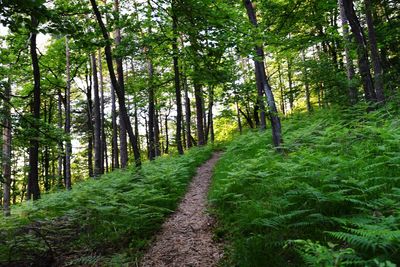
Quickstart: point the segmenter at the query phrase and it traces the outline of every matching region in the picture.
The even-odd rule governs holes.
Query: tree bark
[[[121,168],[126,168],[128,161],[128,155],[127,132],[127,126],[125,121],[120,114],[120,150]],[[123,98],[125,99],[125,91],[123,62],[122,58],[116,56],[115,60],[117,69],[117,75],[118,83]],[[121,42],[121,33],[118,27],[115,31],[115,43],[118,48]],[[114,10],[117,15],[119,15],[119,0],[114,0]]]
[[[88,149],[87,153],[88,167],[89,177],[93,177],[94,176],[93,163],[93,127],[92,112],[93,108],[92,97],[91,98],[92,92],[92,85],[91,80],[89,77],[88,69],[86,75],[86,81],[87,89],[86,93],[87,101],[87,117],[88,137]]]
[[[306,63],[306,58],[304,50],[302,52],[302,60],[304,65],[303,72],[304,80],[305,92],[305,96],[306,100],[307,110],[309,113],[313,111],[313,108],[310,99],[310,90],[309,86],[308,73]]]
[[[63,176],[62,169],[63,171],[63,144],[62,140],[58,142],[58,170],[57,174],[58,178],[58,186],[61,187],[63,186],[62,178]],[[59,129],[62,129],[63,127],[62,106],[62,99],[61,90],[58,90],[58,125]]]
[[[260,79],[263,85],[264,91],[266,96],[269,109],[269,117],[271,122],[272,130],[272,135],[273,143],[275,147],[280,147],[281,143],[283,142],[282,138],[281,129],[281,123],[278,114],[272,90],[268,82],[265,70],[264,61],[264,53],[262,47],[255,47],[259,59],[255,60],[256,67],[258,64],[259,75],[257,75],[257,66],[256,69],[256,78]],[[250,20],[254,27],[258,27],[255,11],[252,2],[249,0],[243,0]]]
[[[107,150],[107,143],[105,129],[105,106],[104,89],[104,85],[103,72],[101,56],[101,52],[99,49],[98,54],[99,73],[100,85],[100,91],[101,111],[100,109],[101,117],[101,127],[102,153],[101,157],[102,161],[101,165],[104,169],[105,167],[105,172],[109,171],[108,157]]]
[[[289,103],[290,111],[292,112],[294,108],[294,98],[293,89],[292,72],[292,60],[289,58],[288,57],[287,64],[288,70],[288,74],[289,92]]]
[[[71,157],[72,151],[71,138],[70,140],[71,134],[71,103],[70,96],[71,86],[70,63],[70,54],[68,37],[66,35],[66,79],[65,102],[65,133],[68,138],[66,142],[65,157],[65,186],[67,190],[71,190]]]
[[[120,110],[120,115],[122,118],[127,129],[128,134],[134,155],[135,161],[135,166],[140,166],[141,164],[140,152],[137,144],[137,140],[133,132],[132,126],[130,120],[126,107],[125,100],[125,94],[123,88],[119,84],[117,80],[115,75],[112,56],[111,47],[109,43],[110,39],[106,28],[102,20],[102,18],[96,3],[96,0],[90,0],[99,25],[101,29],[104,38],[106,42],[105,51],[106,59],[111,81],[118,98]]]
[[[351,27],[351,29],[357,44],[358,64],[359,69],[362,79],[365,97],[367,102],[376,102],[377,100],[376,94],[374,88],[372,78],[370,71],[370,66],[368,58],[367,46],[362,27],[354,9],[353,0],[343,0],[343,7],[347,18]]]
[[[172,7],[173,33],[174,35],[172,44],[173,54],[174,78],[175,87],[176,109],[177,113],[176,120],[176,141],[178,152],[180,155],[184,154],[182,142],[182,100],[180,82],[179,64],[178,57],[179,50],[178,47],[178,39],[177,34],[178,36],[177,28],[178,18],[174,11],[174,6],[176,1],[172,1]]]
[[[149,149],[148,154],[149,160],[154,160],[156,155],[155,154],[155,140],[154,127],[155,123],[154,123],[156,115],[155,114],[154,89],[152,79],[153,81],[153,71],[154,73],[153,65],[151,60],[149,60],[148,63],[148,70],[149,80],[148,105],[148,131]]]
[[[115,91],[112,85],[111,91],[112,111],[112,169],[116,169],[120,167],[119,162],[119,158],[118,139],[118,132],[117,117],[116,102]]]
[[[340,15],[342,24],[342,28],[343,36],[345,44],[345,50],[346,66],[348,82],[349,86],[348,87],[349,92],[350,104],[355,105],[358,101],[358,95],[357,88],[354,84],[355,71],[354,68],[353,61],[351,57],[350,50],[349,46],[351,42],[351,38],[349,32],[349,28],[348,30],[349,25],[345,12],[344,8],[343,3],[344,0],[338,0],[340,9]]]
[[[39,143],[39,134],[40,106],[40,99],[41,95],[40,80],[41,79],[40,74],[39,61],[36,49],[37,49],[36,40],[37,36],[36,29],[39,23],[37,19],[32,14],[31,19],[31,23],[33,31],[31,32],[30,41],[30,53],[32,62],[34,82],[33,102],[32,107],[32,113],[34,120],[33,124],[34,128],[34,136],[30,139],[29,158],[29,171],[28,178],[27,199],[30,200],[31,199],[36,200],[40,198],[39,178],[38,169]]]
[[[198,140],[197,142],[198,146],[202,146],[205,145],[204,129],[203,120],[203,97],[202,86],[196,82],[194,83],[195,95],[196,109],[197,129],[197,136]]]
[[[92,73],[93,85],[94,101],[93,106],[94,128],[94,176],[97,177],[103,174],[103,169],[101,165],[102,161],[102,151],[101,128],[101,122],[100,105],[99,90],[98,77],[96,57],[93,52],[91,55]]]
[[[187,79],[185,75],[183,85],[184,86],[185,100],[185,112],[186,136],[186,140],[187,144],[186,145],[187,149],[191,148],[193,144],[192,145],[191,138],[191,113],[190,100],[188,92],[188,88]]]
[[[4,181],[3,194],[3,208],[4,216],[10,216],[11,188],[11,126],[11,114],[9,105],[11,93],[11,85],[9,79],[5,85],[4,97],[3,118],[3,138],[2,161],[2,172]]]
[[[155,108],[155,112],[154,127],[154,133],[155,151],[155,155],[156,157],[161,156],[161,152],[160,135],[160,114],[159,108]],[[155,106],[157,107],[157,99],[155,99]]]
[[[384,90],[383,77],[383,70],[379,53],[376,34],[374,24],[371,8],[371,0],[364,0],[366,17],[368,32],[369,41],[371,53],[371,57],[373,65],[374,71],[374,84],[377,100],[377,101],[382,103],[385,102]]]
[[[278,67],[279,84],[280,90],[280,101],[281,111],[284,116],[286,112],[285,109],[285,103],[284,88],[282,80],[281,64],[279,62]]]

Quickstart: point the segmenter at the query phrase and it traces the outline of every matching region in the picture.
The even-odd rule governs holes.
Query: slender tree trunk
[[[161,156],[160,133],[160,119],[159,109],[157,108],[155,110],[154,129],[154,133],[155,151],[155,156]],[[155,105],[157,106],[157,101],[155,98]]]
[[[240,114],[240,112],[238,100],[236,95],[235,99],[237,118],[238,126],[240,134],[242,134],[243,130],[242,129],[242,124]]]
[[[92,74],[93,83],[94,101],[93,109],[94,125],[94,176],[97,177],[102,174],[102,165],[101,167],[102,159],[102,154],[101,149],[102,151],[101,128],[101,122],[100,105],[99,90],[98,77],[96,57],[94,53],[91,54]]]
[[[281,106],[281,110],[284,115],[285,115],[285,103],[284,88],[282,80],[282,77],[281,66],[279,62],[278,67],[279,84],[280,90],[280,97],[281,103],[280,101]]]
[[[169,141],[168,126],[168,115],[169,117],[168,113],[166,116],[165,114],[165,137],[166,139],[165,144],[166,142],[165,147],[165,154],[168,154],[169,152]]]
[[[366,102],[372,101],[376,103],[377,99],[376,94],[374,88],[372,78],[370,71],[370,66],[368,58],[367,46],[362,27],[354,9],[353,0],[343,0],[343,6],[347,18],[351,27],[351,29],[357,44],[358,64],[360,72],[362,79]]]
[[[281,131],[281,123],[278,114],[272,90],[268,82],[265,70],[264,61],[264,53],[262,47],[256,47],[256,51],[259,59],[255,61],[255,64],[259,66],[258,68],[260,71],[259,75],[256,75],[262,82],[264,90],[266,96],[269,109],[269,117],[271,122],[272,130],[272,135],[273,143],[275,147],[279,147],[283,141]],[[250,20],[254,26],[254,27],[258,27],[255,11],[252,2],[249,0],[243,0]]]
[[[213,144],[214,140],[213,119],[213,113],[214,97],[214,89],[211,85],[208,89],[209,102],[208,103],[208,120],[206,127],[206,131],[205,135],[208,136],[210,136],[210,140]]]
[[[70,138],[71,134],[71,105],[70,94],[71,86],[70,63],[70,54],[68,37],[66,35],[66,84],[67,84],[65,92],[65,133],[68,137],[66,142],[65,157],[65,186],[67,190],[71,190],[71,161],[72,147]]]
[[[383,70],[379,53],[376,35],[373,18],[371,8],[371,0],[364,0],[365,8],[366,18],[368,29],[368,34],[371,53],[371,57],[373,65],[374,71],[374,84],[377,100],[379,102],[384,102],[385,100],[384,92],[383,75]]]
[[[109,171],[108,157],[107,150],[107,143],[105,129],[105,106],[104,91],[104,87],[103,68],[102,67],[101,52],[99,48],[98,55],[99,72],[100,86],[100,90],[101,112],[100,110],[101,116],[101,127],[102,153],[101,157],[102,161],[101,166],[104,168],[105,166],[105,172]]]
[[[3,119],[2,123],[4,128],[3,129],[3,138],[2,161],[2,173],[4,181],[3,192],[3,206],[4,216],[10,216],[11,178],[11,118],[11,114],[9,105],[11,93],[11,85],[9,80],[5,83],[4,100],[3,115]]]
[[[289,104],[290,110],[292,113],[294,106],[294,98],[293,89],[292,72],[292,60],[289,58],[288,57],[287,64],[288,70],[288,74],[289,92]]]
[[[302,59],[304,66],[303,72],[305,89],[305,94],[307,109],[308,112],[312,112],[313,110],[313,108],[311,104],[310,97],[310,90],[309,86],[308,73],[306,63],[306,58],[304,50],[302,52]]]
[[[102,20],[102,18],[96,3],[96,0],[90,0],[99,25],[101,29],[104,38],[106,42],[105,51],[106,58],[107,64],[109,70],[111,82],[114,88],[118,98],[120,110],[120,115],[122,118],[127,129],[128,134],[132,148],[134,152],[135,163],[136,167],[141,165],[140,152],[137,144],[137,140],[133,132],[132,125],[131,125],[129,116],[126,108],[124,88],[120,86],[116,78],[114,70],[112,55],[111,47],[109,43],[110,39],[106,28]]]
[[[87,103],[87,117],[88,137],[88,149],[87,153],[88,167],[89,177],[93,177],[94,176],[93,163],[93,131],[94,133],[93,128],[92,112],[93,108],[92,99],[91,94],[92,96],[92,85],[90,77],[87,69],[86,77],[87,93],[86,91]]]
[[[125,121],[120,114],[120,149],[121,167],[124,168],[127,166],[128,160],[128,155],[127,132],[127,126]],[[122,58],[118,57],[115,58],[117,69],[117,74],[118,84],[123,98],[125,99],[125,92],[124,77],[123,62]],[[115,31],[115,43],[118,48],[121,42],[121,33],[118,27]],[[114,10],[117,15],[119,15],[119,0],[114,0]]]
[[[134,95],[134,112],[135,126],[134,124],[135,131],[135,135],[137,139],[137,142],[139,150],[140,150],[140,145],[141,143],[139,137],[139,127],[138,110],[136,98],[136,95]]]
[[[45,146],[44,157],[44,179],[45,179],[44,183],[45,191],[49,191],[51,187],[50,175],[49,170],[50,172],[50,157],[49,146],[47,145]],[[53,102],[52,98],[50,98],[49,103],[49,108],[47,112],[44,114],[48,114],[48,118],[46,119],[45,117],[45,120],[50,126],[52,122],[52,116]]]
[[[197,142],[198,146],[202,146],[205,145],[204,129],[203,120],[203,97],[202,86],[196,82],[194,83],[195,95],[196,108],[197,128],[197,136],[198,140]]]
[[[191,136],[191,113],[190,100],[188,92],[188,88],[187,79],[185,75],[184,77],[184,81],[183,86],[184,84],[185,100],[185,115],[186,133],[186,137],[187,145],[186,143],[187,149],[188,149],[192,147]]]
[[[178,18],[174,11],[174,6],[176,3],[176,1],[172,1],[172,8],[173,12],[172,16],[173,24],[173,34],[174,34],[172,46],[173,52],[174,77],[175,87],[176,109],[177,113],[176,120],[176,140],[178,152],[180,155],[184,154],[182,142],[182,100],[180,84],[180,77],[179,68],[178,55],[179,51],[178,46],[178,36],[177,28]]]
[[[119,158],[118,139],[118,134],[117,115],[116,104],[115,91],[113,87],[111,89],[112,113],[112,169],[115,169],[120,167],[119,162]]]
[[[348,86],[350,102],[353,105],[357,103],[358,99],[358,95],[357,88],[354,83],[355,72],[352,58],[351,57],[350,48],[351,38],[350,36],[348,26],[349,28],[348,22],[343,5],[343,0],[338,0],[340,9],[340,15],[342,24],[342,28],[343,36],[345,44],[345,50],[346,66],[348,82],[349,86]]]
[[[152,79],[153,81],[153,76],[154,72],[153,65],[151,60],[149,60],[148,63],[149,84],[148,101],[148,111],[149,109],[148,119],[149,149],[148,153],[149,157],[149,160],[154,160],[156,155],[155,154],[155,142],[154,125],[154,121],[156,116],[155,114],[154,89]]]
[[[62,173],[63,167],[63,150],[64,150],[62,141],[59,141],[58,144],[58,170],[57,174],[58,178],[58,186],[61,187],[63,186],[62,178],[63,176],[63,171]],[[61,90],[58,90],[58,125],[59,129],[62,129],[63,127],[62,105],[62,99]]]
[[[30,51],[33,69],[34,85],[33,97],[32,112],[34,120],[33,124],[35,129],[34,134],[30,141],[29,156],[29,173],[28,178],[27,199],[30,200],[31,199],[36,200],[40,198],[39,178],[38,169],[39,145],[39,134],[40,106],[40,100],[41,94],[40,81],[41,79],[40,74],[39,61],[37,53],[36,38],[37,38],[36,29],[39,23],[37,19],[32,15],[31,17],[31,21],[33,32],[31,32],[30,41]]]
[[[259,123],[257,125],[261,128],[259,129],[265,130],[266,128],[266,109],[264,99],[264,94],[263,89],[264,91],[264,86],[262,82],[262,69],[259,68],[263,67],[259,65],[257,61],[255,61],[255,73],[256,77],[257,93],[258,93],[257,100],[257,112],[260,111],[260,118],[257,114],[257,118],[259,117]],[[257,56],[259,56],[263,53],[260,47],[257,47],[256,50]]]

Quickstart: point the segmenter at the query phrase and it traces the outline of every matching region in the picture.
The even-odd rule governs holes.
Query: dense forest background
[[[147,0],[84,1],[80,0],[1,0],[0,5],[1,34],[0,41],[0,125],[3,133],[1,143],[0,205],[8,217],[12,212],[12,206],[27,200],[37,200],[45,193],[71,189],[82,181],[131,166],[130,172],[139,171],[144,162],[168,155],[185,154],[192,147],[229,141],[237,134],[246,132],[249,128],[272,133],[272,140],[262,137],[264,149],[272,148],[280,158],[290,154],[298,124],[281,124],[287,119],[303,114],[299,123],[304,126],[317,125],[336,118],[340,129],[350,127],[342,117],[361,123],[370,120],[384,124],[385,114],[397,114],[400,74],[400,2],[393,0],[287,0],[245,0],[241,1],[219,0]],[[307,116],[315,113],[330,116],[325,122]],[[224,199],[216,188],[214,194],[216,204]],[[247,140],[236,144],[246,147]],[[375,111],[383,116],[374,118]]]

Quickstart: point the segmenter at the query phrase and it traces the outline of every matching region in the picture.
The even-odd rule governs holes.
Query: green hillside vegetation
[[[198,166],[211,156],[212,147],[192,148],[185,156],[167,157],[162,157],[153,162],[146,162],[140,170],[133,168],[124,171],[120,170],[104,175],[100,180],[89,180],[76,185],[72,191],[65,191],[47,194],[41,199],[35,202],[28,202],[13,208],[13,216],[0,220],[0,265],[30,266],[34,264],[41,266],[49,266],[52,262],[46,262],[58,254],[57,260],[64,266],[102,264],[120,266],[125,261],[134,262],[140,255],[166,216],[175,210],[178,202],[186,190],[187,184]]]
[[[251,131],[234,140],[227,148],[226,152],[216,167],[213,184],[209,197],[220,223],[216,233],[221,238],[227,239],[229,245],[224,266],[390,266],[400,263],[400,156],[399,152],[400,134],[399,111],[389,107],[366,114],[365,107],[346,109],[333,108],[317,111],[313,115],[305,114],[294,115],[284,121],[285,155],[278,154],[270,147],[267,153],[265,145],[271,143],[269,132]]]

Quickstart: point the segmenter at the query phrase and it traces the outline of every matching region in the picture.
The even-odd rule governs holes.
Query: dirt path
[[[211,159],[197,169],[197,173],[190,185],[188,191],[176,212],[163,224],[162,229],[151,248],[146,253],[140,266],[145,267],[186,267],[193,266],[206,267],[215,266],[222,255],[222,248],[212,240],[212,231],[213,219],[206,213],[207,201],[207,193],[211,181],[212,169],[219,158],[221,154],[216,152]]]

